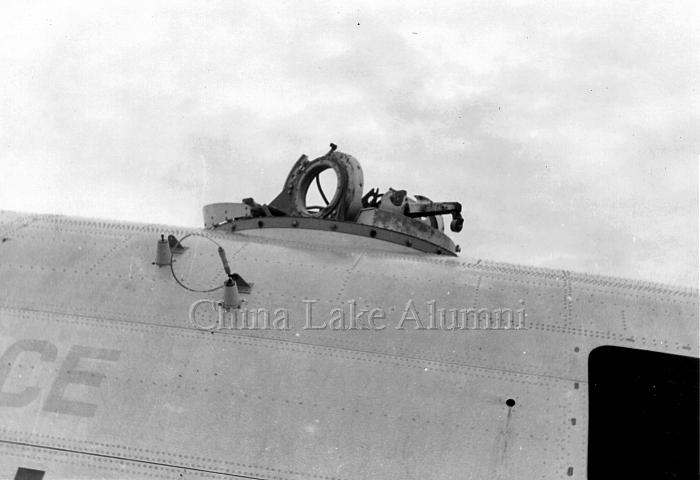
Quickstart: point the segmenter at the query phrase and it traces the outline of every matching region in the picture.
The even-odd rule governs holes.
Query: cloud
[[[7,67],[0,81],[0,157],[8,186],[0,192],[0,205],[9,208],[199,226],[201,204],[252,196],[262,202],[272,200],[299,154],[322,155],[331,140],[362,161],[367,186],[403,188],[439,200],[459,200],[465,205],[466,230],[455,237],[467,256],[690,284],[696,283],[698,256],[698,94],[695,83],[700,65],[694,51],[699,35],[694,27],[697,10],[690,2],[661,5],[618,2],[603,6],[537,2],[421,4],[265,3],[128,2],[8,5],[2,21],[0,58]]]

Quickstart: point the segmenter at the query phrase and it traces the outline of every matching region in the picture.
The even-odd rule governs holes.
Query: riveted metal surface
[[[356,223],[313,218],[287,217],[263,217],[259,218],[233,220],[230,227],[231,231],[241,231],[266,228],[285,229],[295,228],[309,230],[332,231],[341,234],[355,235],[405,246],[424,252],[455,256],[455,247],[451,240],[440,232],[435,232],[431,240],[425,240],[409,234],[372,225],[365,225]],[[228,224],[222,228],[227,229]]]
[[[161,233],[182,236],[193,230],[45,216],[8,215],[1,225],[13,238],[0,246],[0,356],[23,338],[55,347],[55,360],[27,352],[15,357],[0,392],[19,393],[27,385],[41,392],[22,407],[0,406],[0,475],[13,470],[19,460],[42,459],[59,477],[94,472],[105,478],[125,476],[145,478],[235,476],[270,479],[453,478],[468,470],[476,478],[570,478],[585,478],[588,412],[586,363],[589,351],[600,345],[624,345],[697,357],[697,290],[482,261],[417,254],[399,246],[389,251],[372,242],[327,243],[300,235],[290,239],[284,231],[206,232],[226,249],[231,268],[255,284],[244,305],[248,308],[288,309],[291,329],[199,331],[189,323],[189,308],[195,300],[220,296],[185,291],[174,282],[169,268],[154,266],[155,244]],[[525,308],[524,330],[414,330],[410,321],[402,331],[395,328],[411,300],[427,326],[431,300],[437,308]],[[383,309],[385,330],[305,330],[307,301],[311,300],[317,321],[327,321],[333,308]],[[194,278],[217,280],[222,274],[217,252],[191,248],[178,259]],[[54,383],[64,375],[100,385],[71,384],[64,392],[68,401],[90,403],[83,416],[45,410]],[[79,365],[89,373],[73,377],[62,367],[76,347],[120,352],[115,360],[86,360]]]

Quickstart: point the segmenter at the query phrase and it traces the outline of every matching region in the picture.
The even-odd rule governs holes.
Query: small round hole
[[[263,228],[264,224],[264,222],[262,221],[258,221],[258,223],[257,224],[259,228]]]
[[[512,407],[515,406],[515,400],[511,398],[509,398],[508,400],[507,398],[506,404],[508,407]]]
[[[377,234],[376,230],[371,230],[370,232],[370,236],[373,238],[375,238]]]

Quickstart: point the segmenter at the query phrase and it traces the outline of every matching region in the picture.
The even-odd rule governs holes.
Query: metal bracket
[[[235,282],[238,289],[239,293],[245,294],[249,294],[254,284],[246,282],[238,273],[232,273],[229,278]]]

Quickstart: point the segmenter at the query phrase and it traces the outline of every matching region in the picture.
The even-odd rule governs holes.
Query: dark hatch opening
[[[592,480],[616,478],[699,479],[699,451],[699,388],[700,362],[697,358],[621,347],[603,346],[593,350],[589,357],[589,411],[588,478]]]
[[[39,470],[29,468],[19,467],[15,475],[14,480],[42,480],[44,477],[45,471]]]

